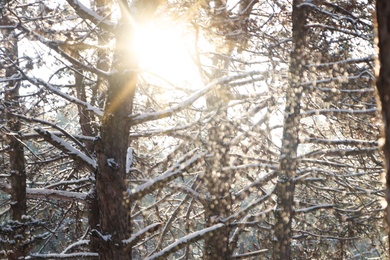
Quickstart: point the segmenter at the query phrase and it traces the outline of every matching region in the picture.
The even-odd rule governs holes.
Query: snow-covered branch
[[[33,254],[25,258],[26,259],[98,259],[98,253],[86,252],[75,252],[77,253],[72,253],[66,254],[58,253],[38,254]]]
[[[213,81],[207,85],[207,86],[191,95],[191,96],[179,104],[171,108],[164,110],[155,112],[139,114],[135,115],[130,115],[129,118],[133,126],[134,125],[144,123],[144,122],[156,120],[172,116],[174,114],[187,108],[195,102],[195,101],[209,92],[215,87],[221,84],[227,83],[235,80],[244,78],[250,76],[261,74],[265,74],[265,72],[257,71],[250,71],[252,72],[243,73],[239,75],[229,76],[220,78]]]
[[[370,108],[368,109],[359,110],[345,109],[321,109],[311,110],[304,112],[303,111],[300,115],[303,117],[306,117],[314,115],[327,115],[350,114],[354,115],[359,114],[376,114],[378,110],[376,109],[378,108]]]
[[[99,27],[103,29],[111,32],[115,29],[116,25],[115,23],[106,19],[106,18],[99,15],[84,5],[78,0],[67,0],[68,4],[72,7],[81,18],[89,20]]]
[[[306,213],[308,212],[317,210],[322,209],[332,208],[335,206],[332,204],[320,204],[322,205],[317,205],[305,208],[295,210],[295,213]]]
[[[32,199],[50,199],[64,201],[76,201],[83,202],[88,194],[80,192],[75,192],[59,190],[46,189],[34,188],[27,188],[26,191],[27,198]],[[1,183],[0,186],[0,191],[7,193],[11,193],[11,185],[10,185],[6,183]]]
[[[103,112],[100,108],[92,106],[92,105],[87,102],[81,100],[71,96],[61,91],[57,88],[48,83],[41,79],[35,78],[31,78],[26,76],[27,80],[33,84],[37,86],[41,85],[48,89],[53,93],[71,102],[84,108],[88,111],[92,111],[94,113],[98,116],[102,117],[104,113]]]
[[[378,146],[378,142],[376,141],[363,140],[353,139],[332,140],[331,139],[311,138],[306,138],[308,139],[304,139],[301,143],[317,143],[321,144],[338,145],[363,145]]]
[[[226,223],[238,219],[244,215],[260,203],[263,202],[269,198],[273,193],[273,190],[274,192],[276,186],[275,186],[265,195],[257,199],[242,209],[237,211],[237,212],[222,220],[222,222]],[[264,211],[264,213],[267,213],[269,211]]]
[[[375,57],[376,56],[372,55],[371,56],[363,58],[354,58],[332,62],[322,63],[316,64],[318,63],[310,64],[306,65],[306,67],[332,67],[336,65],[344,64],[348,64],[353,63],[353,64],[362,63],[374,62],[375,61]]]
[[[264,253],[268,252],[268,249],[262,249],[260,250],[259,250],[243,254],[235,255],[234,255],[229,258],[234,259],[248,259],[248,258],[257,256]]]
[[[345,34],[352,35],[356,37],[363,38],[361,39],[365,40],[369,41],[371,36],[373,35],[367,34],[360,34],[350,30],[348,30],[337,28],[333,26],[330,26],[322,24],[316,23],[318,24],[307,24],[306,27],[309,28],[320,28],[325,30],[336,31]]]
[[[144,259],[145,260],[160,259],[164,259],[171,254],[176,251],[184,247],[189,243],[193,243],[204,238],[204,237],[210,233],[216,232],[219,229],[225,226],[223,223],[219,223],[209,227],[201,230],[190,234],[183,237],[178,240],[165,248],[159,252],[152,255]]]
[[[365,155],[371,154],[374,152],[378,151],[379,149],[378,147],[374,147],[372,148],[364,148],[344,149],[337,148],[335,149],[320,149],[307,153],[303,155],[299,156],[299,158],[307,158],[311,157],[312,158],[316,158],[326,156],[335,156],[339,157],[348,156],[353,156],[363,154],[367,154]]]
[[[97,75],[102,77],[106,77],[110,76],[110,74],[97,68],[93,66],[87,65],[75,58],[69,54],[64,50],[68,46],[68,42],[56,41],[49,40],[34,31],[32,31],[26,27],[21,25],[20,28],[21,29],[29,35],[33,36],[33,40],[37,40],[49,48],[53,50],[59,54],[72,64],[77,66],[83,69],[91,72],[97,74]]]
[[[154,232],[161,228],[162,224],[163,223],[154,223],[146,227],[139,231],[138,232],[128,239],[122,241],[122,243],[126,245],[126,246],[130,246],[130,247],[134,245],[140,241],[142,239],[149,233],[150,233]]]
[[[135,188],[128,191],[128,197],[129,201],[141,198],[150,192],[158,188],[158,187],[162,187],[167,183],[178,177],[182,176],[184,170],[194,163],[206,154],[205,152],[200,153],[193,155],[197,150],[196,148],[185,155],[175,164],[171,167],[165,172],[157,177]],[[191,157],[188,159],[186,158]]]
[[[76,149],[68,143],[54,134],[40,127],[33,128],[38,134],[42,136],[44,140],[48,142],[54,146],[58,149],[69,155],[74,159],[85,164],[85,165],[89,167],[89,169],[94,171],[97,167],[97,165],[96,161],[91,158],[83,153]]]
[[[12,115],[23,119],[28,121],[41,123],[42,124],[47,125],[59,130],[60,131],[60,135],[63,135],[70,139],[76,144],[89,156],[90,156],[89,152],[88,151],[82,143],[74,136],[61,127],[57,125],[44,120],[37,118],[29,117],[22,115],[13,113],[9,113]],[[55,133],[53,134],[57,135],[59,134]]]

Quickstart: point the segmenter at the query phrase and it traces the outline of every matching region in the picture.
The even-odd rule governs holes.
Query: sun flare
[[[198,78],[198,73],[188,48],[188,39],[186,36],[184,28],[177,26],[161,25],[153,24],[146,27],[138,28],[135,35],[134,46],[138,57],[140,69],[153,73],[166,80],[176,84],[183,82],[188,82],[193,81]]]

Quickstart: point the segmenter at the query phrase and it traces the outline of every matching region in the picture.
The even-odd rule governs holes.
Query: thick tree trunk
[[[229,128],[218,126],[225,121],[221,120],[218,122],[213,122],[209,134],[207,143],[210,145],[210,153],[214,154],[210,159],[206,161],[206,171],[204,179],[209,195],[208,203],[205,207],[205,219],[207,227],[213,226],[218,223],[218,221],[231,215],[232,209],[232,198],[230,192],[233,174],[222,171],[222,167],[227,166],[228,160],[227,155],[229,151],[229,147],[224,144],[225,137],[229,136]],[[216,260],[229,259],[232,253],[229,247],[229,242],[230,228],[226,226],[213,233],[209,236],[205,236],[204,247],[204,254],[203,259]],[[226,119],[226,116],[222,115],[222,119]],[[224,110],[220,113],[226,113]]]
[[[380,70],[377,79],[377,87],[382,110],[382,114],[384,126],[384,135],[385,141],[382,149],[383,149],[385,155],[386,177],[386,198],[387,202],[386,213],[386,220],[388,227],[388,241],[390,245],[390,2],[386,0],[377,0],[376,6],[378,30]],[[389,248],[389,255],[390,253],[390,246]]]
[[[131,219],[129,206],[132,202],[127,200],[126,195],[127,188],[125,178],[127,149],[129,145],[129,131],[131,126],[128,117],[132,113],[134,96],[137,82],[137,63],[136,56],[132,47],[132,37],[136,24],[149,20],[157,7],[158,1],[151,0],[147,1],[133,1],[130,9],[127,1],[121,0],[119,5],[121,9],[121,18],[114,33],[116,42],[111,69],[111,75],[107,81],[107,97],[103,119],[101,125],[101,139],[95,143],[98,165],[98,170],[96,174],[96,190],[99,214],[100,245],[99,252],[100,259],[113,260],[128,260],[132,258],[131,248],[122,245],[122,241],[131,236]],[[136,10],[135,15],[131,14],[131,10]]]
[[[26,214],[26,178],[25,165],[24,148],[19,139],[18,134],[21,129],[21,124],[18,118],[12,115],[11,113],[20,113],[19,93],[20,81],[17,80],[13,81],[8,81],[5,87],[5,103],[7,106],[7,115],[6,113],[7,126],[11,133],[11,134],[7,136],[9,144],[8,155],[9,153],[11,192],[11,215],[13,220],[20,221],[22,220],[22,216]],[[4,45],[4,53],[8,58],[3,62],[7,65],[5,71],[5,78],[14,78],[18,71],[15,65],[18,65],[18,40],[14,30],[6,16],[1,18],[1,25],[4,25],[4,29],[2,29],[2,33]],[[24,229],[15,230],[15,236],[20,238],[16,240],[16,244],[11,254],[8,255],[9,259],[17,259],[26,255],[26,248],[24,248]]]
[[[276,221],[274,231],[275,239],[273,255],[273,259],[284,259],[282,260],[292,259],[291,242],[292,232],[291,228],[292,224],[295,185],[293,181],[297,168],[297,154],[300,118],[300,110],[301,108],[300,101],[303,89],[300,85],[303,79],[303,72],[305,60],[304,50],[305,46],[306,31],[305,27],[306,19],[306,15],[304,7],[297,7],[303,1],[299,0],[293,0],[293,6],[292,17],[293,49],[291,54],[290,69],[290,85],[287,91],[283,133],[282,140],[282,145],[280,159],[279,179],[277,185],[276,191],[278,207],[275,213],[275,217]]]
[[[113,74],[108,81],[108,85],[107,99],[103,121],[101,125],[101,139],[97,143],[98,170],[96,178],[96,188],[99,208],[101,233],[110,237],[108,243],[104,243],[103,249],[100,253],[100,258],[109,260],[114,259],[131,259],[131,250],[126,250],[121,247],[121,241],[131,236],[129,208],[125,196],[126,191],[125,178],[126,154],[129,143],[128,138],[130,126],[128,117],[132,112],[132,108],[137,76],[134,70],[136,65],[129,63],[133,56],[124,47],[130,39],[125,37],[131,34],[131,28],[123,19],[121,22],[121,27],[117,36],[117,46],[115,51],[112,69]]]

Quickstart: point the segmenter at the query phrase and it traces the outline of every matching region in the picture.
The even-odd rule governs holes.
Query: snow
[[[118,168],[118,164],[115,160],[114,158],[108,158],[107,160],[107,164],[108,164],[110,168],[115,169],[116,169]]]
[[[126,173],[127,175],[130,171],[133,163],[133,148],[129,147],[127,150],[126,161]]]
[[[165,248],[159,252],[148,257],[143,260],[149,260],[156,259],[164,257],[168,257],[167,256],[183,247],[189,243],[192,243],[201,239],[202,239],[209,233],[215,232],[217,230],[225,226],[223,223],[219,223],[209,227],[201,230],[190,234],[183,237],[178,240]]]

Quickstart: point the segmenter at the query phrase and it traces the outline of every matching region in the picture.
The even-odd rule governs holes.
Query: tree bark
[[[99,251],[101,259],[131,259],[131,247],[127,250],[121,247],[121,241],[131,236],[129,208],[125,197],[126,189],[125,178],[126,154],[129,143],[128,137],[130,127],[129,120],[126,119],[132,112],[133,101],[137,77],[134,64],[128,64],[132,56],[122,48],[130,40],[125,38],[125,35],[131,34],[131,28],[123,18],[121,22],[121,28],[117,34],[117,46],[115,50],[112,70],[114,71],[108,82],[107,100],[103,120],[101,126],[101,138],[97,143],[97,156],[99,169],[96,176],[96,189],[99,208],[101,234],[110,236],[108,243],[104,243],[103,250]]]
[[[144,21],[148,21],[159,3],[153,0],[145,1],[133,1],[130,9],[127,1],[121,0],[119,5],[121,9],[121,17],[115,30],[114,35],[116,42],[111,69],[111,74],[107,81],[107,96],[103,119],[101,125],[101,138],[95,144],[98,163],[98,170],[96,174],[96,192],[100,217],[99,224],[100,235],[95,233],[100,239],[99,255],[101,259],[112,260],[128,260],[132,258],[132,249],[123,245],[122,241],[131,236],[131,219],[129,206],[131,202],[126,197],[126,156],[129,145],[129,131],[131,127],[129,117],[132,113],[134,97],[138,77],[136,72],[138,64],[132,45],[132,37],[134,33],[134,22],[139,24]],[[136,9],[136,13],[130,13],[132,9]]]
[[[5,86],[5,96],[4,100],[7,107],[6,111],[11,113],[6,114],[7,126],[10,133],[7,137],[9,145],[8,151],[10,167],[11,197],[11,208],[10,206],[12,220],[18,221],[22,221],[22,216],[26,214],[26,176],[24,150],[23,145],[19,139],[19,132],[21,129],[21,124],[20,119],[10,114],[13,113],[20,113],[21,107],[19,101],[19,96],[20,80],[9,80]],[[18,73],[17,67],[18,65],[18,40],[12,23],[4,13],[0,22],[4,27],[2,33],[4,45],[4,54],[8,57],[3,62],[7,65],[5,71],[5,77],[10,78],[15,77]],[[24,229],[23,227],[18,230],[15,230],[15,237],[20,237],[16,242],[15,248],[8,256],[9,259],[17,259],[20,257],[24,257],[27,253],[24,243]]]
[[[299,142],[299,134],[300,114],[301,106],[300,101],[303,89],[300,83],[303,79],[303,70],[306,59],[304,53],[306,34],[305,23],[306,25],[306,13],[303,7],[297,6],[303,1],[299,0],[293,0],[292,23],[292,31],[293,49],[290,56],[290,70],[289,87],[286,94],[286,102],[282,143],[279,165],[279,177],[276,190],[277,200],[278,207],[275,212],[275,217],[276,221],[274,231],[275,239],[274,244],[273,259],[281,259],[285,260],[292,259],[291,241],[292,235],[291,227],[294,210],[293,206],[294,198],[295,185],[293,181],[297,170],[297,150]]]
[[[388,226],[387,233],[388,231],[388,242],[390,245],[390,2],[383,0],[377,0],[376,4],[376,8],[378,32],[378,38],[380,69],[377,79],[377,88],[381,105],[378,106],[382,109],[383,130],[384,144],[382,148],[384,152],[385,158],[386,184],[385,190],[387,205],[385,213],[386,217],[386,222]],[[389,255],[390,253],[390,247],[389,249]]]

